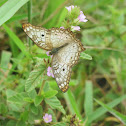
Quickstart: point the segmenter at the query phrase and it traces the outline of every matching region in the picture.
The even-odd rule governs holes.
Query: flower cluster
[[[67,21],[63,22],[64,25],[61,27],[59,28],[64,29],[70,27],[71,27],[71,31],[80,31],[80,26],[78,26],[81,22],[85,22],[89,21],[87,20],[85,15],[84,14],[79,8],[79,7],[72,5],[68,7],[65,8],[68,10],[68,14]],[[53,71],[52,73],[52,68],[49,66],[47,69],[47,74],[48,76],[52,76],[54,79]],[[49,51],[45,53],[48,55],[46,56],[51,56],[52,59],[53,55],[49,55]]]
[[[72,5],[68,7],[65,8],[68,10],[68,19],[71,15],[72,18],[69,20],[73,19],[73,15],[74,15],[75,12],[78,12],[79,9],[78,18],[77,16],[76,19],[74,19],[72,23],[70,25],[72,26],[70,26],[72,31],[80,31],[80,26],[76,26],[74,25],[78,25],[82,22],[87,22],[88,20],[87,21],[86,17],[83,12],[79,10],[80,9],[76,6]],[[59,28],[65,28],[63,26]],[[68,25],[68,24],[67,23],[67,25]]]

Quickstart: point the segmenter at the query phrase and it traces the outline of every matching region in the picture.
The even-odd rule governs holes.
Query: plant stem
[[[30,1],[27,3],[28,9],[28,22],[31,23],[32,23],[32,0],[28,0]],[[29,49],[29,52],[31,52],[31,47],[33,43],[32,42],[28,36]]]
[[[39,97],[40,96],[44,86],[45,82],[45,80],[43,80],[42,84],[38,93]]]

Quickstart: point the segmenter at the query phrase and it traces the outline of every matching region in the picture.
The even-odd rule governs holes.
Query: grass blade
[[[76,114],[77,116],[77,118],[78,116],[81,121],[82,118],[78,108],[77,104],[73,95],[71,91],[70,92],[70,88],[64,95],[66,101],[69,106],[69,108],[72,114]]]
[[[5,29],[9,36],[18,47],[28,58],[30,56],[28,52],[26,52],[26,48],[22,42],[15,34],[15,33],[10,30],[8,26],[7,28],[7,25],[3,24],[4,29]]]
[[[126,116],[125,116],[117,111],[111,108],[107,105],[103,103],[98,100],[95,99],[96,102],[106,109],[113,115],[119,119],[123,124],[126,124]]]
[[[85,96],[84,107],[87,118],[91,113],[92,115],[93,109],[93,90],[91,81],[87,81],[86,83]]]
[[[29,1],[30,0],[9,0],[1,7],[0,8],[0,26],[13,16],[25,3]]]
[[[95,110],[97,111],[94,111],[89,117],[90,121],[89,119],[89,123],[90,123],[97,119],[101,116],[107,112],[107,110],[102,107],[99,108]],[[123,96],[122,96],[107,104],[110,108],[112,108],[119,104],[122,100],[126,99],[126,95],[125,95]]]

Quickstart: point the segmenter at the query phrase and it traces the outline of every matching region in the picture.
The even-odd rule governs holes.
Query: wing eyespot
[[[42,37],[44,37],[44,34],[42,34]]]
[[[65,71],[64,67],[63,70],[64,71]]]

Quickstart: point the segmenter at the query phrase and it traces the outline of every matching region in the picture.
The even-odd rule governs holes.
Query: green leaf
[[[13,96],[17,93],[16,92],[10,89],[6,90],[7,99],[8,98]]]
[[[36,90],[30,90],[32,91],[28,92],[28,96],[32,99],[36,99],[34,98],[38,95],[37,94]]]
[[[93,91],[92,82],[91,81],[87,81],[86,83],[85,94],[85,98],[84,105],[85,113],[87,117],[91,114],[92,114],[93,110]]]
[[[10,60],[12,53],[7,51],[2,51],[1,57],[1,61],[0,66],[3,70],[4,72],[8,70],[6,69],[10,69],[8,68],[10,61]],[[0,74],[1,76],[1,71]]]
[[[51,126],[70,126],[68,125],[70,124],[61,122],[53,125]]]
[[[37,107],[33,104],[31,104],[30,107],[32,112],[36,115],[38,114],[38,107]]]
[[[59,92],[55,90],[50,90],[44,93],[44,95],[45,98],[50,98],[54,96]]]
[[[29,117],[28,121],[31,123],[34,123],[34,120],[37,120],[42,118],[43,113],[42,106],[40,105],[36,108],[38,108],[38,114],[37,115],[30,111],[29,113]]]
[[[64,95],[66,102],[67,100],[67,104],[69,104],[69,106],[70,110],[73,115],[76,114],[78,118],[79,116],[79,119],[82,119],[81,115],[78,108],[77,104],[73,95],[71,91],[70,92],[70,88]]]
[[[16,126],[26,126],[25,122],[23,121],[18,121],[16,124]]]
[[[8,110],[6,105],[2,103],[0,105],[0,114],[4,114],[7,113],[7,109]]]
[[[89,116],[88,120],[89,118],[88,122],[90,123],[95,120],[102,116],[103,115],[108,111],[102,107],[101,107],[97,109]],[[126,99],[126,95],[125,95],[123,96],[122,96],[107,104],[110,108],[112,108],[117,105],[123,100]]]
[[[62,13],[61,11],[60,15],[57,25],[56,23],[56,27],[60,27],[61,25],[61,24],[65,18],[68,12],[66,8],[63,8]]]
[[[92,57],[90,55],[83,52],[82,52],[80,56],[81,60],[82,59],[92,60]]]
[[[20,117],[23,122],[24,120],[24,122],[28,120],[28,118],[29,112],[27,111],[23,111],[25,112],[21,113]]]
[[[6,126],[16,126],[16,121],[15,120],[11,120],[7,122]]]
[[[33,99],[32,99],[28,97],[27,97],[23,99],[25,101],[31,103],[33,102]]]
[[[18,93],[12,96],[13,97],[9,97],[8,96],[7,101],[10,102],[18,104],[21,104],[23,100],[23,98],[22,94]]]
[[[95,99],[95,101],[106,109],[113,115],[119,119],[123,124],[126,124],[126,116],[111,108],[107,105],[103,103],[98,100]]]
[[[37,96],[36,95],[34,103],[36,107],[37,106],[43,101],[43,96]]]
[[[30,0],[8,0],[4,5],[3,4],[1,8],[0,6],[0,26],[13,16],[25,3],[29,1]]]
[[[50,108],[48,108],[48,113],[52,115],[52,118],[53,122],[57,122],[56,116],[52,109]]]
[[[40,65],[36,67],[35,68],[30,74],[28,79],[26,80],[25,89],[27,92],[28,92],[34,89],[38,84],[42,82],[42,80],[40,79],[42,75],[43,71],[44,73],[45,67],[45,66],[41,64],[42,65]]]
[[[27,57],[30,57],[30,55],[27,51],[26,53],[26,48],[22,41],[18,38],[16,34],[9,29],[10,28],[6,26],[8,25],[3,24],[3,26],[9,36],[18,47]]]
[[[56,109],[60,111],[64,114],[66,113],[63,107],[60,102],[55,95],[54,97],[53,97],[49,99],[45,99],[45,101],[48,105],[49,103],[49,105],[52,109]]]

